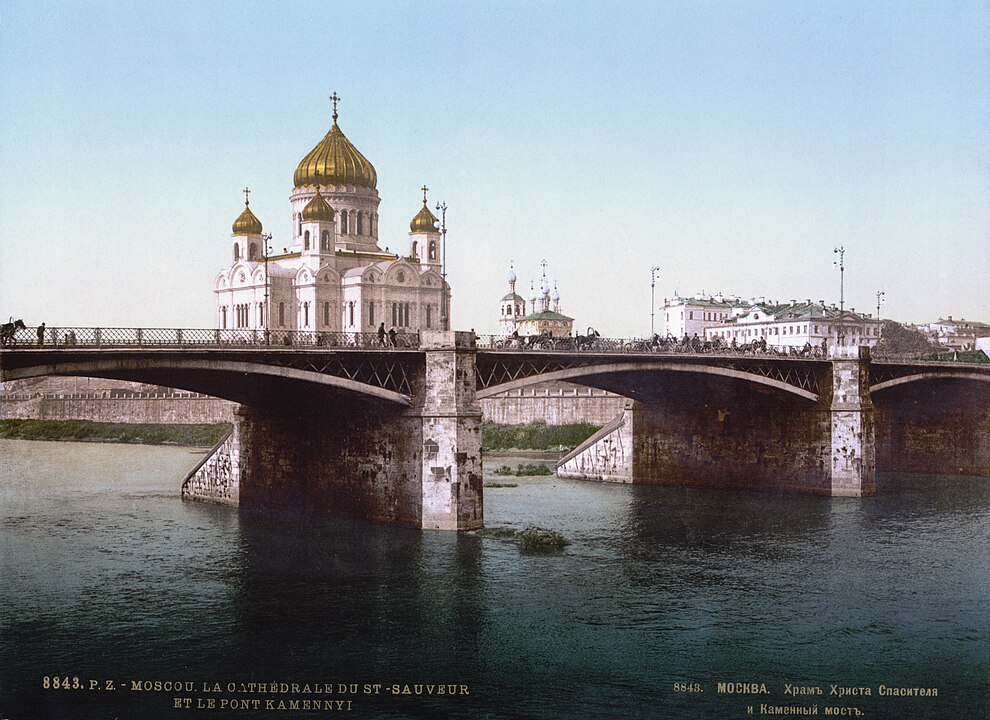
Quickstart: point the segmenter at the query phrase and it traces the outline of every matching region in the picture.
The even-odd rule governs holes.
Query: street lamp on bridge
[[[661,269],[660,266],[652,266],[651,269],[651,340],[655,335],[654,317],[655,315],[655,283],[657,272]]]
[[[449,330],[450,326],[449,321],[449,312],[448,289],[446,281],[446,231],[445,218],[447,206],[445,202],[437,202],[436,209],[440,215],[439,228],[441,235],[442,246],[441,271],[442,282],[441,311],[441,325],[443,330]]]
[[[269,331],[270,323],[270,314],[271,310],[270,301],[269,262],[271,233],[261,235],[264,246],[265,276],[265,289],[263,310],[264,314],[261,324],[265,331],[264,335],[267,345],[270,335]]]
[[[880,313],[881,305],[885,300],[885,291],[876,291],[877,307],[877,320],[879,324],[881,320]],[[878,335],[881,331],[882,327],[882,322],[879,329],[878,327]]]
[[[839,260],[833,262],[833,266],[839,268],[840,272],[840,311],[844,310],[844,253],[845,251],[844,246],[834,247],[834,253],[839,254]]]

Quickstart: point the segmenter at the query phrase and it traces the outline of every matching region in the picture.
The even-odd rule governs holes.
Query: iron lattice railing
[[[309,331],[227,329],[145,328],[63,327],[46,327],[41,333],[37,327],[28,327],[4,332],[0,339],[4,348],[11,349],[45,346],[52,348],[218,348],[227,349],[264,347],[347,350],[402,349],[418,349],[420,345],[419,333],[397,333],[393,340],[387,333],[381,340],[376,333]]]
[[[744,344],[727,344],[719,340],[708,341],[697,338],[678,340],[672,338],[640,339],[623,339],[594,336],[556,337],[545,335],[510,337],[495,335],[482,335],[477,338],[477,349],[498,351],[569,352],[584,352],[617,354],[700,355],[735,355],[785,358],[826,359],[826,350],[819,346],[807,346],[803,348],[778,349],[760,341]]]

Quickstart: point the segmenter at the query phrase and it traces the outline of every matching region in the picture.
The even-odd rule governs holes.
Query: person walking
[[[43,321],[37,328],[37,337],[38,345],[40,346],[44,344],[45,324]]]
[[[382,322],[379,327],[377,331],[377,336],[379,344],[383,346],[385,345],[385,339],[386,333],[384,325],[384,322]]]

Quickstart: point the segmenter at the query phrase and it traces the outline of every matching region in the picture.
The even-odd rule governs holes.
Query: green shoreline
[[[156,445],[169,444],[185,446],[211,446],[220,440],[230,427],[227,423],[209,424],[144,424],[108,423],[80,420],[0,419],[0,439],[13,439],[73,442],[97,442]],[[500,425],[492,423],[482,423],[482,446],[487,452],[519,450],[523,451],[570,450],[598,430],[599,426],[586,423],[555,426],[538,423],[523,425]]]
[[[12,439],[48,441],[194,446],[211,446],[216,444],[230,428],[229,424],[146,424],[106,423],[83,420],[0,419],[0,439]]]

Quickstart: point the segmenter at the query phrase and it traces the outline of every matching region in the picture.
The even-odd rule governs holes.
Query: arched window
[[[411,254],[412,258],[417,256],[417,251],[418,245],[417,241],[413,241],[412,244],[411,250]]]
[[[356,221],[356,235],[363,235],[363,214],[358,210]]]
[[[374,305],[374,301],[368,301],[368,326],[374,326],[375,322],[375,315],[374,311],[375,307]]]
[[[436,242],[431,240],[429,247],[429,259],[432,261],[436,260]]]
[[[257,243],[251,243],[249,247],[249,260],[254,261],[257,259]]]
[[[297,214],[299,215],[296,215],[297,221],[297,235],[302,233],[302,218],[301,214]]]
[[[349,319],[349,324],[352,328],[354,325],[354,302],[352,301],[348,303]]]
[[[323,307],[323,326],[330,326],[330,302],[324,302]]]
[[[304,234],[304,250],[310,250],[310,233],[307,229]]]
[[[233,259],[235,263],[239,260],[240,256],[239,244],[234,242],[233,251]]]
[[[321,249],[324,251],[329,251],[329,240],[330,236],[329,231],[323,230],[321,238]]]
[[[303,327],[309,328],[309,302],[303,302]]]
[[[343,236],[348,234],[348,211],[342,210],[340,214],[340,232]]]
[[[222,329],[227,329],[227,306],[221,306],[221,325]]]
[[[279,313],[278,311],[279,319],[279,326],[284,328],[285,324],[285,303],[280,301],[279,306]]]
[[[426,328],[432,328],[432,322],[431,324],[432,318],[432,305],[426,305]]]

